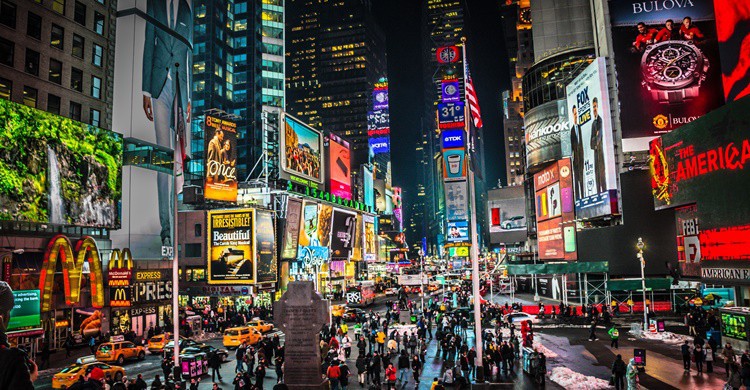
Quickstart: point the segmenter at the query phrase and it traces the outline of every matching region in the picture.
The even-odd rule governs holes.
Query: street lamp
[[[645,245],[642,239],[639,236],[636,246],[638,250],[637,258],[640,260],[641,271],[642,293],[643,303],[644,309],[643,313],[644,317],[644,331],[648,331],[648,308],[646,304],[646,294],[645,271],[645,259],[643,255],[643,249]]]
[[[419,252],[418,253],[420,257],[420,285],[421,305],[421,309],[423,315],[424,313],[424,287],[423,283],[424,277],[424,254],[425,256],[424,250],[420,248]]]

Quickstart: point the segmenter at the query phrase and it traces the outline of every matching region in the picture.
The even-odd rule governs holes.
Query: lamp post
[[[421,248],[418,253],[420,257],[420,286],[421,306],[421,310],[424,315],[424,287],[423,283],[424,277],[424,257],[425,253]]]
[[[643,249],[645,245],[642,239],[639,236],[636,246],[638,250],[637,258],[640,260],[641,275],[642,289],[642,294],[644,309],[643,313],[644,317],[644,326],[643,324],[644,331],[648,331],[648,308],[646,304],[646,294],[645,271],[645,259],[643,255]]]

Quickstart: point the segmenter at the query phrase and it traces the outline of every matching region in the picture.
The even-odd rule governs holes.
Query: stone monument
[[[282,296],[280,300],[274,303],[274,318],[280,321],[279,325],[285,334],[284,371],[284,383],[291,389],[328,389],[328,383],[320,373],[321,360],[318,334],[323,325],[329,322],[328,306],[314,290],[313,281],[290,281],[287,290]]]

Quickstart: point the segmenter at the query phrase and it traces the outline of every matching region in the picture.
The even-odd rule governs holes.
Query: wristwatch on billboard
[[[641,64],[641,70],[643,77],[642,85],[651,93],[652,98],[660,103],[682,103],[690,100],[698,96],[700,84],[705,80],[709,66],[709,62],[700,49],[690,41],[676,41],[672,40],[658,43],[648,46],[642,55]]]

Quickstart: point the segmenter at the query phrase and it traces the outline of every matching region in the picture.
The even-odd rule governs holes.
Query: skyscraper
[[[288,27],[287,48],[287,111],[315,128],[332,132],[350,141],[352,145],[352,169],[356,171],[361,164],[368,163],[367,111],[372,107],[372,93],[376,82],[386,75],[385,37],[372,16],[370,0],[338,0],[325,2],[317,0],[293,0],[288,3],[286,23]]]

